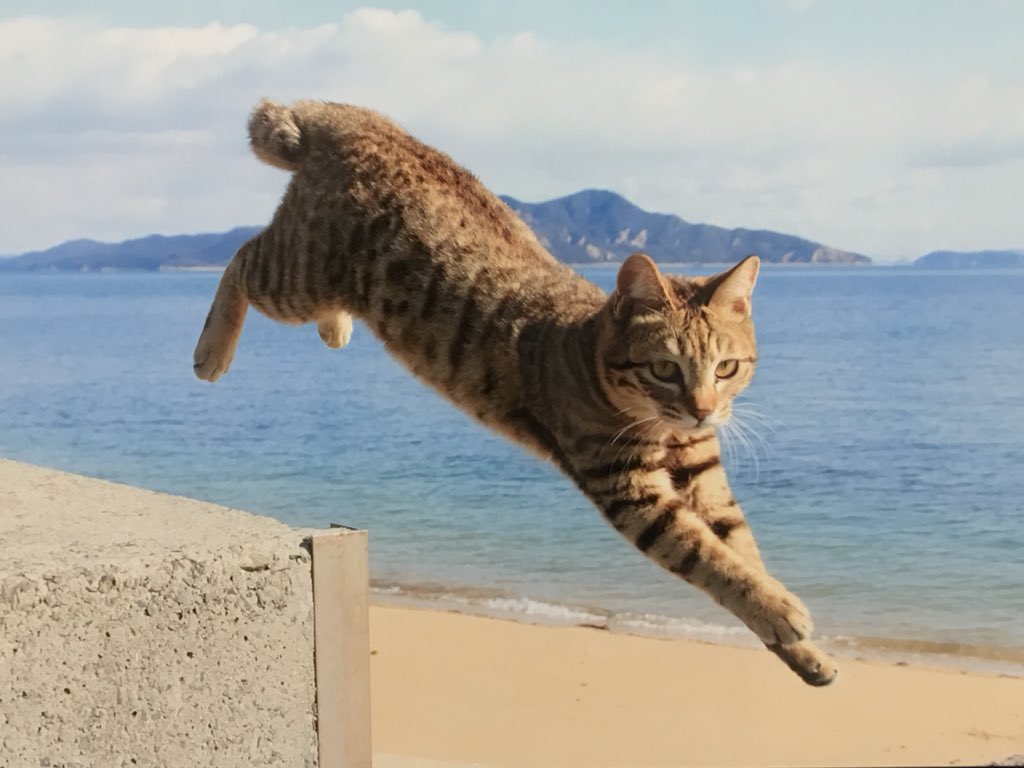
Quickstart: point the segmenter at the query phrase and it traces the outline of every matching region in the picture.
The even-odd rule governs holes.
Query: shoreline
[[[371,603],[380,607],[432,611],[510,622],[527,626],[594,629],[628,637],[699,643],[728,648],[761,649],[761,643],[743,625],[707,624],[694,620],[664,616],[627,617],[604,610],[542,600],[511,593],[501,597],[470,598],[458,593],[477,594],[480,589],[444,587],[430,593],[412,587],[371,579]],[[1024,649],[913,638],[816,634],[815,639],[823,650],[840,658],[874,663],[1024,679]]]

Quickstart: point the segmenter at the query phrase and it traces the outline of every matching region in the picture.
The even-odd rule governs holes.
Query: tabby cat
[[[704,591],[739,618],[806,683],[824,686],[838,673],[832,661],[810,641],[811,620],[802,602],[768,573],[722,468],[715,428],[729,419],[732,399],[748,385],[757,363],[750,300],[760,262],[754,255],[716,277],[686,278],[662,274],[650,257],[637,253],[623,263],[610,296],[550,255],[522,220],[449,157],[423,144],[379,114],[353,106],[302,100],[289,108],[265,100],[253,111],[249,126],[251,145],[257,157],[294,175],[270,226],[242,246],[225,270],[193,357],[197,377],[213,382],[229,370],[249,304],[276,321],[315,324],[328,347],[345,346],[357,316],[384,342],[386,349],[418,376],[475,418],[553,462],[597,505],[611,525],[654,561]]]

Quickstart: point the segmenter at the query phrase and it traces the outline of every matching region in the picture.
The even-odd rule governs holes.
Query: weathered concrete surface
[[[0,768],[154,766],[303,766],[316,764],[312,599],[309,554],[300,546],[306,534],[272,520],[204,503],[0,460]]]

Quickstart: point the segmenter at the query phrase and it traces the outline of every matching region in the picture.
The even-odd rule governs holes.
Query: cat
[[[651,559],[705,592],[740,619],[807,684],[826,685],[838,674],[834,662],[811,642],[812,623],[805,605],[768,572],[722,467],[715,427],[729,420],[732,399],[751,381],[757,357],[750,302],[760,263],[754,255],[716,276],[687,278],[665,274],[645,254],[635,253],[622,264],[611,296],[550,255],[525,223],[465,169],[372,110],[341,104],[300,100],[289,108],[264,99],[254,110],[248,124],[252,149],[261,160],[294,174],[270,226],[240,247],[223,274],[193,357],[197,377],[213,382],[229,370],[249,304],[276,321],[299,324],[316,322],[321,339],[332,349],[347,344],[357,316],[384,342],[386,349],[417,376],[479,421],[556,464],[602,512],[611,525]]]

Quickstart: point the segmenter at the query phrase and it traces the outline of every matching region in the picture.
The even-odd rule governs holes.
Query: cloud
[[[995,140],[987,138],[980,140],[964,140],[951,144],[931,147],[911,155],[908,161],[910,166],[916,168],[976,168],[1003,164],[1024,159],[1024,138],[1013,140]]]
[[[940,96],[942,100],[937,111],[947,118],[942,125],[931,127],[931,140],[908,154],[908,164],[915,168],[975,168],[1000,165],[1024,159],[1024,85],[1019,84],[1014,87],[999,86],[987,77],[972,75],[955,80]]]
[[[286,179],[249,156],[245,140],[246,114],[262,95],[285,101],[308,96],[363,104],[385,112],[477,173],[494,190],[534,201],[593,186],[617,189],[649,209],[678,213],[689,220],[789,231],[868,254],[966,246],[969,233],[953,229],[947,209],[960,204],[963,218],[984,204],[990,234],[1021,235],[1017,215],[1002,201],[1014,190],[992,187],[988,196],[956,202],[963,184],[985,190],[984,179],[1006,185],[1024,135],[1023,90],[974,75],[950,82],[870,69],[825,69],[797,59],[768,69],[741,62],[727,69],[698,69],[681,56],[615,49],[593,42],[555,45],[528,33],[489,40],[439,26],[412,11],[361,9],[329,25],[269,32],[249,25],[132,29],[108,27],[83,19],[18,18],[0,22],[0,172],[0,203],[7,214],[0,252],[14,252],[80,236],[113,239],[156,231],[200,231],[268,220]],[[940,163],[939,157],[966,146],[988,163]]]

